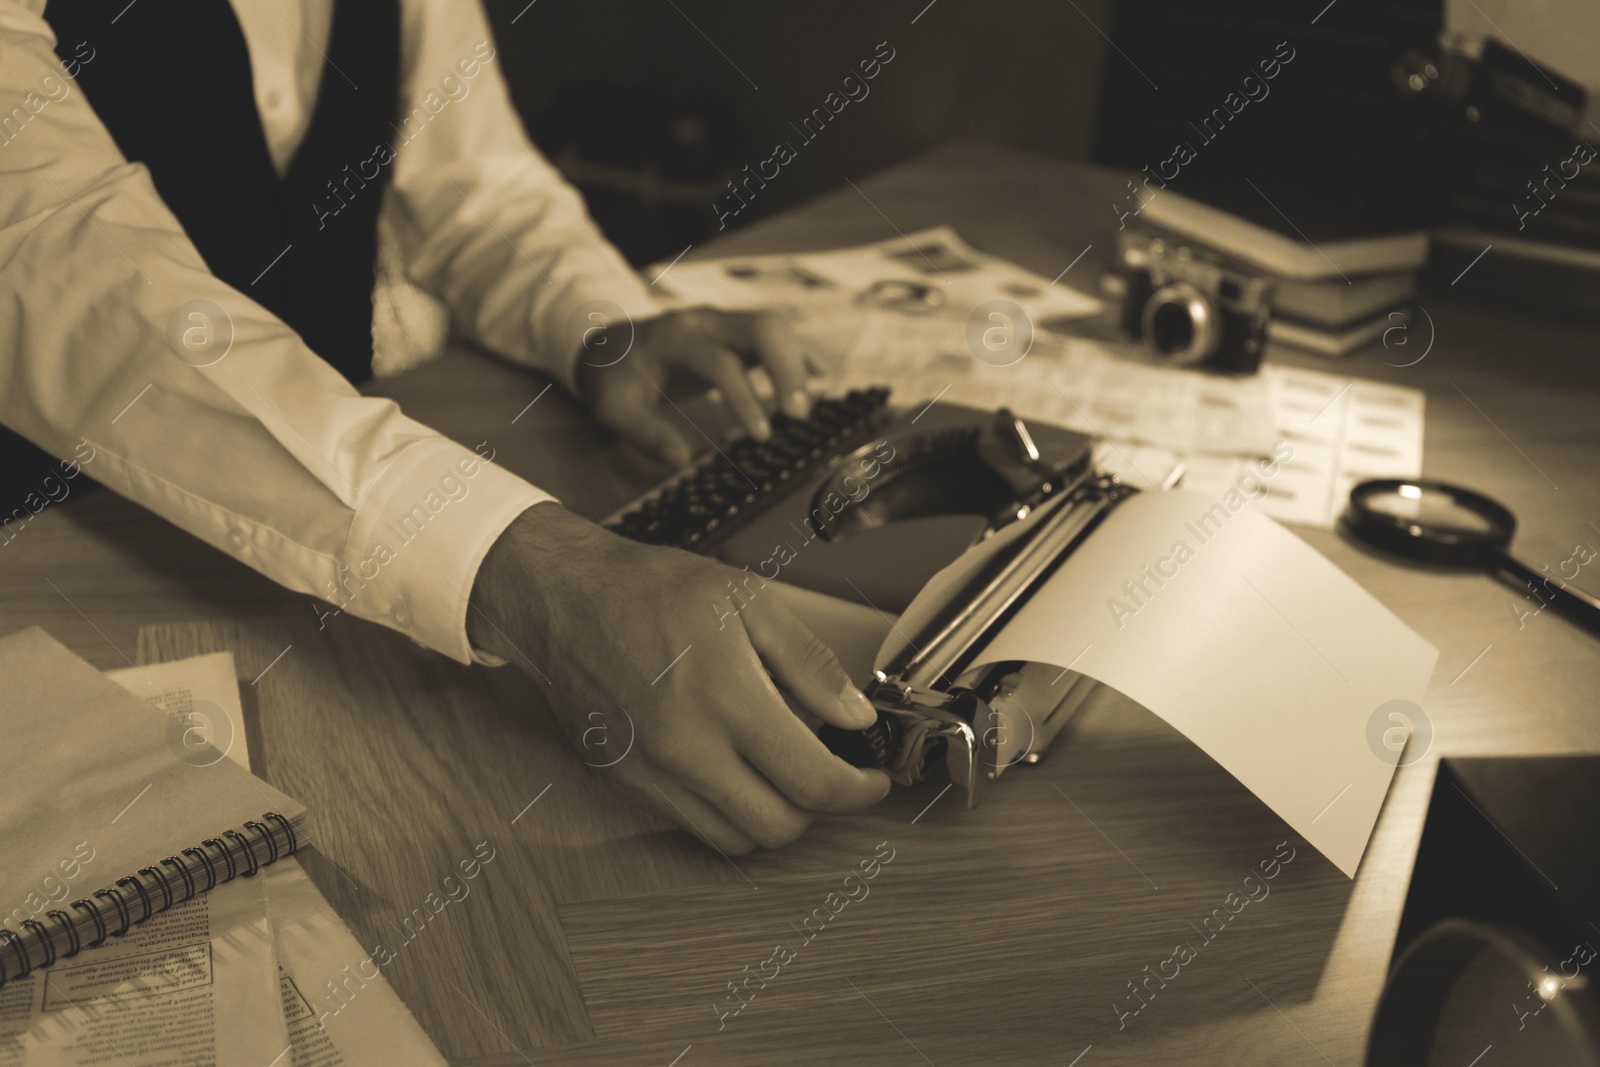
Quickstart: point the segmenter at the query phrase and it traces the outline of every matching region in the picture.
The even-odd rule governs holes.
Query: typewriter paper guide
[[[1223,766],[1349,876],[1354,876],[1392,779],[1397,753],[1369,748],[1366,723],[1377,708],[1391,700],[1421,701],[1437,657],[1437,651],[1322,555],[1247,504],[1235,513],[1207,494],[1171,491],[1142,493],[1122,502],[991,640],[974,662],[1025,660],[1067,667],[1114,687],[1163,718]],[[902,617],[902,629],[922,611],[921,597]]]

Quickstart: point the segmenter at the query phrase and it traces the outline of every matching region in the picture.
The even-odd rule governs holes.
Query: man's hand
[[[796,839],[817,814],[859,811],[881,800],[891,785],[884,773],[853,768],[830,753],[784,700],[811,716],[842,728],[862,729],[876,720],[875,710],[849,680],[834,655],[781,604],[776,590],[756,586],[730,601],[728,581],[746,576],[705,558],[674,549],[637,545],[569,513],[557,504],[545,502],[524,512],[491,548],[475,582],[467,633],[476,646],[515,662],[548,686],[549,703],[572,742],[581,748],[598,712],[620,750],[628,720],[636,731],[630,752],[603,771],[625,793],[727,853],[743,854],[755,846],[777,847]]]
[[[809,408],[804,357],[781,319],[769,313],[727,313],[708,308],[673,312],[625,327],[615,326],[586,343],[575,372],[578,389],[600,421],[654,455],[675,466],[688,464],[692,450],[661,410],[666,398],[661,388],[671,370],[687,370],[717,388],[746,431],[761,440],[771,433],[764,409],[747,375],[747,361],[759,362],[771,377],[781,408],[792,417],[805,417]]]

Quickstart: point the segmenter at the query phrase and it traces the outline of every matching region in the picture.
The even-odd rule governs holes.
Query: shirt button
[[[279,90],[274,89],[268,91],[265,97],[265,102],[267,107],[272,110],[276,110],[281,106],[283,97]]]
[[[244,549],[247,543],[247,536],[242,529],[236,527],[229,530],[228,539],[235,549]]]
[[[391,617],[396,626],[404,629],[410,626],[412,620],[403,600],[395,602],[391,612]]]

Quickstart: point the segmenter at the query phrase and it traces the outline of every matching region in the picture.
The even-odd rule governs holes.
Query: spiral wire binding
[[[94,892],[91,896],[90,903],[102,897],[107,897],[112,899],[116,908],[121,924],[119,928],[113,935],[119,937],[125,935],[131,924],[131,916],[127,906],[120,892],[112,887]]]
[[[80,949],[80,942],[75,923],[67,913],[57,910],[46,911],[46,917],[60,924],[68,933],[70,941],[70,947],[67,956],[75,955]]]
[[[195,894],[194,880],[188,869],[174,857],[168,857],[160,861],[161,865],[172,864],[174,868],[183,879],[185,884],[186,892],[184,899],[192,898]],[[170,908],[170,897],[168,904]]]
[[[208,880],[205,889],[207,891],[215,887],[217,883],[216,872],[209,858],[205,853],[203,849],[190,847],[182,850],[182,855],[187,856],[191,854],[198,858],[205,868],[208,876]],[[187,865],[182,864],[182,860],[178,860],[179,864],[187,870]],[[191,890],[190,897],[195,894]],[[169,859],[176,859],[176,857],[169,857]]]
[[[31,970],[31,963],[21,936],[9,929],[0,929],[0,935],[3,935],[6,944],[12,948],[19,959],[21,964],[21,969],[19,977],[26,977]]]
[[[49,931],[42,923],[30,918],[22,921],[21,926],[28,932],[38,931],[35,936],[42,944],[47,952],[43,961],[38,965],[42,968],[50,966],[54,962],[56,955],[54,940]]]
[[[143,922],[154,914],[153,904],[143,885],[142,881],[139,876],[128,876],[117,880],[115,884],[118,888],[131,884],[132,889],[137,892],[144,906],[143,915],[136,922]],[[124,933],[128,925],[124,925]]]
[[[44,922],[31,917],[20,922],[21,933],[0,925],[0,987],[10,980],[26,978],[34,969],[49,967],[59,959],[75,957],[83,948],[99,946],[110,937],[121,937],[137,924],[236,877],[249,877],[299,848],[300,841],[291,821],[278,812],[267,812],[258,820],[245,821],[243,831],[231,829],[138,871],[61,908],[45,911]],[[94,927],[92,940],[83,939],[84,914]],[[143,912],[135,919],[130,902],[135,893]],[[222,878],[210,850],[217,852],[226,871]],[[203,888],[197,884],[196,872],[202,867],[207,877]],[[163,868],[170,868],[182,883],[181,897],[176,883]],[[108,912],[115,913],[116,929],[107,921]]]
[[[224,882],[233,880],[238,874],[236,862],[227,844],[218,837],[203,839],[201,848],[214,847],[219,851],[227,867],[227,877],[220,880]]]

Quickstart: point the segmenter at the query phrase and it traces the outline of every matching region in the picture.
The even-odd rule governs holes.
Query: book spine
[[[231,829],[126,877],[62,908],[44,912],[44,920],[23,919],[20,932],[0,926],[0,986],[105,942],[108,937],[123,937],[133,926],[234,878],[254,876],[258,870],[294,853],[302,842],[290,820],[276,812],[267,812],[259,820],[246,821],[241,829]]]

